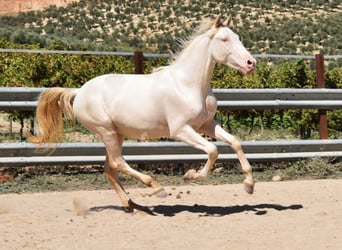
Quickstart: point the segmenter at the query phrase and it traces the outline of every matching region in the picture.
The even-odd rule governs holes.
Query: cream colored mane
[[[178,38],[179,46],[179,50],[173,55],[172,56],[168,63],[168,65],[172,64],[173,62],[177,60],[183,50],[188,47],[189,44],[195,39],[199,36],[203,34],[209,30],[212,26],[214,22],[214,21],[209,18],[206,18],[194,29],[193,34],[186,38]],[[161,70],[165,67],[168,67],[166,66],[163,66],[153,69],[153,72],[156,72]]]
[[[195,28],[192,34],[188,39],[180,40],[181,42],[181,48],[186,48],[194,39],[208,31],[212,26],[214,22],[215,21],[208,19],[210,18],[206,18]]]

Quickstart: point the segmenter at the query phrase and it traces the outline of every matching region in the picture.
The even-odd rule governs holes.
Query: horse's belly
[[[155,138],[163,136],[168,136],[169,132],[169,129],[161,103],[155,102],[147,102],[150,101],[146,98],[141,97],[139,101],[132,98],[122,99],[118,99],[110,105],[110,110],[109,114],[114,125],[120,134],[133,138],[143,139],[146,138]]]
[[[120,124],[118,125],[114,123],[117,129],[118,133],[119,133],[129,138],[143,140],[157,138],[164,137],[168,137],[169,133],[168,128],[160,126],[158,127],[151,128],[141,126],[137,127],[138,126],[132,126],[122,125]]]

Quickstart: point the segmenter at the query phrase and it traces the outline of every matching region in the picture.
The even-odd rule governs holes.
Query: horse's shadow
[[[290,210],[296,210],[304,208],[301,204],[295,204],[287,206],[276,204],[266,204],[268,203],[253,205],[246,205],[224,206],[218,206],[196,205],[198,204],[190,205],[158,205],[151,207],[143,206],[133,203],[134,209],[145,212],[151,215],[158,215],[158,214],[169,217],[173,217],[179,213],[184,212],[196,213],[200,216],[213,216],[217,217],[230,215],[232,214],[248,212],[253,212],[257,215],[264,215],[271,209],[279,211]],[[96,212],[100,212],[104,210],[110,209],[117,210],[122,210],[128,212],[132,212],[126,210],[122,207],[118,206],[101,206],[97,207],[90,208],[90,211]]]
[[[161,214],[165,216],[174,216],[177,214],[185,211],[193,213],[197,213],[201,216],[225,216],[238,213],[248,212],[250,211],[255,213],[255,215],[262,215],[267,214],[268,210],[273,209],[278,211],[289,210],[296,210],[304,208],[301,204],[296,204],[288,206],[284,206],[277,204],[269,204],[247,205],[223,206],[216,206],[198,205],[196,204],[192,206],[186,205],[176,205],[172,206],[160,205],[154,207],[153,212],[157,214]]]

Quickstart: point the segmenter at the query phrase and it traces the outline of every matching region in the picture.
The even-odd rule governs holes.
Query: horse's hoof
[[[124,211],[127,213],[134,213],[134,209],[144,212],[151,215],[155,215],[152,210],[148,207],[146,206],[142,206],[136,203],[135,203],[130,199],[128,202],[128,206],[124,206]]]
[[[254,190],[254,182],[252,181],[244,180],[244,184],[245,190],[248,194],[253,194]]]
[[[134,207],[131,205],[126,205],[128,206],[123,206],[123,209],[125,213],[133,213],[134,211]]]
[[[195,178],[197,171],[193,169],[191,169],[187,171],[183,177],[183,178],[185,181],[195,179]]]

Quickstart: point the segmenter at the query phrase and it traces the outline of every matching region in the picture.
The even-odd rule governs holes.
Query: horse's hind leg
[[[110,133],[105,133],[102,130],[102,139],[106,146],[107,154],[107,158],[108,166],[114,170],[107,171],[110,175],[112,171],[119,171],[132,177],[142,182],[146,185],[154,189],[153,195],[154,193],[158,197],[166,197],[167,195],[163,187],[150,176],[139,172],[136,170],[132,169],[122,157],[121,154],[122,151],[123,137],[112,131],[105,131]],[[119,194],[120,197],[123,196]],[[116,188],[118,187],[113,187]]]
[[[122,158],[122,164],[120,164],[120,172],[124,173],[142,182],[147,186],[151,187],[154,190],[152,194],[157,196],[158,197],[163,198],[167,196],[167,194],[163,186],[162,186],[157,182],[150,176],[145,174],[143,174],[136,170],[131,168]]]
[[[119,180],[117,171],[115,170],[115,166],[110,166],[108,155],[106,157],[104,168],[104,170],[106,174],[114,189],[118,195],[124,207],[130,211],[133,209],[130,204],[130,199],[127,195]]]
[[[106,158],[104,170],[114,189],[116,191],[120,198],[123,205],[128,212],[133,212],[135,208],[136,209],[142,211],[143,211],[149,214],[154,215],[152,211],[147,207],[143,206],[141,206],[133,202],[128,196],[120,182],[118,177],[118,173],[115,167],[111,167],[110,165],[110,161],[108,156],[107,154]]]

